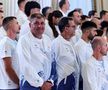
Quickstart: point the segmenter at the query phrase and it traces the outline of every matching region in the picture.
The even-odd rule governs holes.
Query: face
[[[2,23],[4,16],[2,12],[0,12],[0,26],[2,26]]]
[[[98,13],[96,12],[94,15],[94,17],[98,17]]]
[[[108,49],[108,45],[107,40],[103,40],[103,45],[101,47],[100,53],[103,55],[107,55]]]
[[[0,5],[0,10],[4,11],[3,10],[3,5]]]
[[[108,21],[108,14],[107,12],[104,16],[104,20],[107,21]]]
[[[30,26],[32,34],[36,37],[38,36],[41,37],[44,32],[45,28],[45,23],[44,18],[40,18],[40,19],[35,18],[32,22],[31,20]]]
[[[93,39],[97,34],[96,30],[98,29],[96,28],[91,28],[91,30],[89,30],[88,40],[89,38],[89,40],[93,40]]]
[[[18,23],[17,19],[14,19],[11,24],[11,29],[12,29],[14,33],[19,33],[20,29],[20,25]]]
[[[27,0],[23,1],[21,4],[22,8],[25,8],[25,4],[27,3]]]
[[[65,6],[66,10],[69,10],[70,5],[68,0],[66,0]]]
[[[74,12],[73,19],[76,25],[79,25],[81,22],[81,16],[79,12]]]
[[[76,26],[73,20],[70,20],[69,22],[69,26],[67,26],[67,35],[69,39],[76,34],[75,33]]]
[[[30,15],[37,13],[40,13],[40,9],[36,8],[33,8],[32,10],[31,8]]]

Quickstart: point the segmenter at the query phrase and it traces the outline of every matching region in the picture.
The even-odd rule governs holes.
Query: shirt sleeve
[[[8,43],[4,42],[1,46],[0,50],[0,54],[1,58],[9,57],[13,56],[11,55],[12,53],[12,49],[10,45]]]

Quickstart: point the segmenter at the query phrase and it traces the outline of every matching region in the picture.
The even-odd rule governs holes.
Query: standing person
[[[82,74],[82,68],[84,64],[89,57],[91,57],[91,56],[93,52],[90,41],[92,40],[97,33],[97,31],[96,33],[97,28],[96,24],[90,21],[86,21],[82,24],[81,28],[82,32],[81,40],[80,38],[79,40],[75,45],[75,49],[78,59],[78,61],[80,66],[81,72],[81,76]],[[79,84],[80,88],[79,86],[80,89],[78,90],[82,90],[83,86],[83,81],[84,80],[80,79],[80,86]]]
[[[92,10],[88,12],[88,15],[91,21],[93,18],[97,18],[98,16],[98,14],[96,10]]]
[[[50,52],[50,48],[51,42],[49,38],[45,35],[43,35],[45,27],[45,22],[44,17],[40,14],[33,14],[32,16],[31,14],[30,21],[30,32],[27,33],[19,39],[18,45],[17,47],[19,59],[20,66],[21,86],[20,90],[51,90],[52,85],[53,81],[50,78],[51,67]]]
[[[16,49],[17,41],[15,40],[17,33],[18,31],[19,33],[20,27],[16,19],[16,17],[11,16],[9,17],[4,18],[3,23],[3,27],[5,31],[6,29],[7,36],[2,39],[0,43],[0,68],[1,66],[0,71],[0,90],[18,90],[19,86],[18,71],[19,67],[18,69],[18,61],[16,53]]]
[[[83,65],[86,61],[92,54],[93,51],[92,50],[91,43],[90,43],[93,38],[94,38],[97,33],[97,31],[96,33],[97,27],[95,23],[90,21],[86,21],[82,24],[81,29],[83,34],[82,34],[81,38],[75,45],[75,47],[76,53],[79,58],[79,60],[82,68]]]
[[[70,5],[68,0],[60,0],[59,4],[59,8],[61,9],[59,9],[63,15],[63,17],[66,17],[67,16],[67,12],[69,9]]]
[[[18,0],[17,3],[19,8],[18,11],[17,11],[15,16],[16,16],[18,21],[20,25],[24,24],[26,22],[27,18],[26,14],[24,13],[25,5],[27,1],[28,0]]]
[[[81,22],[81,15],[77,9],[76,9],[72,11],[71,10],[68,14],[68,17],[74,18],[73,19],[76,25],[75,35],[71,40],[71,41],[74,46],[76,42],[81,38],[82,32],[80,28]]]
[[[61,34],[62,35],[60,35],[53,41],[52,46],[52,56],[53,62],[57,63],[56,64],[55,67],[57,71],[57,78],[58,76],[57,85],[57,90],[78,90],[78,73],[79,69],[76,58],[76,55],[74,51],[73,47],[70,42],[70,38],[74,36],[75,34],[75,29],[76,27],[74,22],[72,18],[64,17],[60,20],[58,27],[59,25],[59,27]]]
[[[84,66],[83,71],[83,76],[82,74],[83,78],[84,85],[82,86],[84,86],[84,90],[108,90],[108,76],[106,76],[105,71],[104,63],[102,58],[106,55],[108,50],[107,41],[102,37],[95,37],[91,44],[93,49],[93,54],[87,61]]]
[[[52,8],[47,6],[46,8],[45,6],[42,10],[42,14],[44,15],[45,19],[45,29],[44,34],[48,35],[50,39],[53,35],[52,30],[48,23],[48,18],[49,14],[53,12],[53,9]]]
[[[108,21],[108,11],[104,10],[100,11],[100,16],[101,22],[104,21]]]

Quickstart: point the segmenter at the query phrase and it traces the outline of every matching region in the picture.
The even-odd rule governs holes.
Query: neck
[[[19,9],[24,12],[24,8],[20,7]]]
[[[60,9],[65,13],[67,13],[67,9],[63,8]]]
[[[87,37],[87,35],[82,35],[82,37],[81,37],[85,42],[89,43],[90,41]]]
[[[94,50],[93,55],[96,59],[97,60],[99,61],[102,60],[102,56],[99,52],[95,51]]]
[[[16,34],[11,32],[8,32],[7,30],[7,36],[13,40],[15,40],[16,36]]]
[[[42,35],[37,35],[33,34],[33,36],[39,39],[42,39]]]
[[[69,36],[64,33],[61,34],[61,35],[65,40],[70,41],[70,40]]]

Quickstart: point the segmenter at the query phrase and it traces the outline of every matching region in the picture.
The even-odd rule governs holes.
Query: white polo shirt
[[[10,79],[5,70],[5,68],[3,58],[7,57],[11,57],[12,59],[11,58],[12,62],[12,66],[18,76],[18,62],[16,52],[16,48],[17,42],[16,41],[9,38],[10,37],[5,37],[1,40],[0,45],[0,89],[17,89],[18,87],[18,85],[17,85]]]
[[[17,48],[18,52],[20,67],[20,74],[21,74],[20,76],[24,75],[22,76],[24,76],[24,80],[28,81],[28,83],[32,86],[37,87],[41,87],[43,85],[44,81],[48,80],[50,76],[51,68],[50,52],[50,48],[51,42],[49,38],[45,35],[42,36],[42,39],[39,39],[33,36],[31,32],[29,32],[23,36],[19,39]]]

